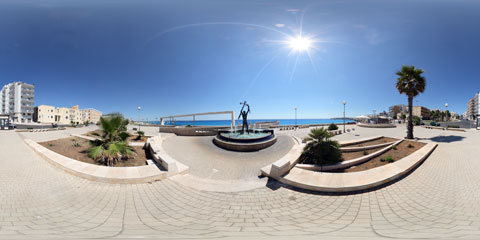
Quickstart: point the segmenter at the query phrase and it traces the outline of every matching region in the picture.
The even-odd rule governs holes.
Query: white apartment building
[[[33,115],[34,109],[34,85],[21,82],[14,82],[4,85],[0,93],[0,114],[8,114],[10,118],[13,123],[31,123]]]
[[[467,104],[467,109],[465,115],[466,118],[470,120],[476,120],[476,118],[475,117],[479,115],[480,103],[480,92],[477,92],[475,96],[469,100],[469,101]]]

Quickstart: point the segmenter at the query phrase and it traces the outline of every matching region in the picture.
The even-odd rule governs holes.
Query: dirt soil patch
[[[362,143],[345,146],[343,147],[359,147],[370,146],[379,144],[392,142],[400,140],[398,139],[386,137],[383,137],[375,140],[374,140]]]
[[[82,138],[74,137],[70,137],[68,138],[58,139],[53,141],[41,142],[39,144],[57,153],[70,158],[87,163],[98,165],[103,165],[88,156],[88,151],[90,148],[90,141]],[[120,161],[115,164],[114,167],[124,167],[139,166],[146,165],[146,159],[153,159],[148,152],[139,146],[135,146],[134,149],[137,155],[128,159]],[[74,144],[76,142],[80,145],[75,148]]]
[[[379,147],[371,149],[365,150],[368,152],[366,152],[367,154],[365,155],[363,149],[362,151],[348,152],[342,152],[342,156],[341,161],[346,161],[355,159],[361,157],[371,154],[380,150],[386,147],[386,146],[382,147]]]
[[[426,145],[426,143],[411,141],[405,140],[398,144],[395,151],[393,148],[389,150],[384,153],[361,164],[344,169],[339,169],[330,172],[354,172],[363,171],[374,168],[389,164],[389,161],[381,161],[384,160],[389,156],[393,159],[393,162],[400,160],[405,157],[411,154]],[[409,145],[414,147],[408,147]]]

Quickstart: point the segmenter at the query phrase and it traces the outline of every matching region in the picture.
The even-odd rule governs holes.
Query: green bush
[[[51,144],[48,144],[49,147],[52,147],[56,145],[49,143]]]
[[[397,150],[397,147],[398,146],[394,145],[390,148],[393,150]]]
[[[363,155],[368,155],[370,153],[366,150],[364,150],[363,153]]]
[[[137,136],[136,140],[141,140],[143,136],[144,137],[145,136],[144,131],[137,131],[138,136]]]
[[[413,121],[414,125],[418,125],[416,126],[420,125],[421,121],[420,117],[416,116],[413,116]]]
[[[460,126],[458,125],[448,125],[447,128],[460,128]]]
[[[330,131],[334,130],[338,130],[338,126],[336,124],[332,123],[328,126],[328,130]]]
[[[341,152],[339,148],[340,146],[338,142],[330,139],[333,135],[323,128],[313,128],[306,139],[307,142],[300,157],[300,162],[307,164],[315,164],[319,165],[332,164],[339,162],[341,158]]]
[[[76,147],[80,147],[81,146],[80,143],[79,143],[75,140],[74,139],[73,146]]]
[[[184,127],[193,127],[189,124],[188,124]]]
[[[437,123],[434,121],[433,121],[429,123],[431,124],[429,125],[433,126],[437,126]]]
[[[409,145],[406,147],[410,148],[414,148],[415,147],[411,144],[407,144]]]
[[[27,127],[28,130],[33,130],[33,128],[31,127]]]
[[[102,164],[109,166],[115,165],[118,161],[122,160],[126,160],[130,157],[134,156],[135,154],[133,147],[129,146],[126,141],[130,134],[127,133],[127,128],[129,121],[123,118],[122,114],[112,114],[107,117],[101,117],[100,120],[102,135],[101,139],[98,139],[92,142],[92,146],[89,150],[89,156],[97,161]]]
[[[387,156],[386,157],[381,159],[380,161],[382,162],[386,162],[390,163],[394,162],[393,158],[389,155]]]

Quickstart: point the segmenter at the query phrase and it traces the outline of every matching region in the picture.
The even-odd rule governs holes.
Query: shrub
[[[364,150],[363,153],[363,155],[368,155],[370,153],[366,150]]]
[[[397,150],[397,147],[398,146],[394,145],[390,148],[393,150]]]
[[[460,126],[458,125],[448,125],[447,128],[460,128]]]
[[[413,121],[414,125],[418,125],[416,126],[420,125],[421,121],[420,117],[416,116],[413,116]]]
[[[76,147],[80,147],[81,146],[80,143],[79,143],[75,140],[74,139],[73,146]]]
[[[300,162],[307,164],[319,164],[317,165],[331,164],[339,162],[341,158],[341,153],[338,142],[330,139],[333,135],[323,128],[316,128],[311,130],[311,131],[306,139],[307,142],[300,157]]]
[[[145,136],[144,131],[137,131],[138,136],[137,136],[136,140],[141,140],[144,136],[144,134]]]
[[[415,147],[411,144],[407,144],[409,145],[406,147],[410,148],[414,148]]]
[[[33,127],[27,127],[28,130],[33,130]]]
[[[184,127],[193,127],[189,124],[188,124]]]
[[[334,130],[338,130],[338,126],[336,124],[332,123],[328,126],[328,130],[330,131]]]
[[[113,165],[120,160],[127,159],[135,154],[134,149],[126,143],[126,139],[131,135],[127,133],[127,126],[129,121],[123,118],[123,116],[119,114],[113,114],[106,118],[101,117],[100,121],[102,132],[102,136],[100,140],[93,141],[93,145],[89,152],[89,156],[97,161],[102,164],[109,166]]]
[[[390,163],[394,162],[393,158],[389,155],[385,156],[387,157],[381,159],[380,161],[382,162],[386,162]]]
[[[47,145],[49,146],[50,147],[56,146],[55,145],[51,143]]]
[[[437,126],[437,123],[434,121],[433,121],[429,123],[431,124],[429,125],[433,126]]]

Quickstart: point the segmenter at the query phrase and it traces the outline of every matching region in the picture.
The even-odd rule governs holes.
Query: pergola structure
[[[235,116],[234,111],[223,111],[219,112],[215,112],[199,113],[190,114],[178,115],[171,116],[161,117],[160,118],[161,125],[164,125],[165,118],[170,120],[170,122],[174,122],[175,120],[175,118],[186,117],[192,117],[193,119],[193,126],[195,127],[196,116],[207,115],[229,114],[231,115],[231,122],[232,126],[235,126]]]

